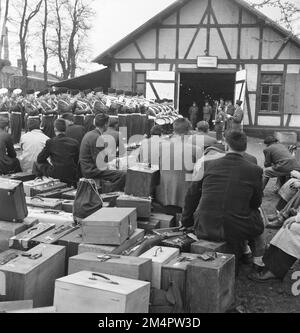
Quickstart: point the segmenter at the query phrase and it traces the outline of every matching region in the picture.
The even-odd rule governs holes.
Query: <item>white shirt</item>
[[[20,157],[20,161],[23,172],[32,172],[33,165],[36,161],[38,156],[44,148],[46,143],[49,139],[41,130],[34,130],[25,134],[21,137],[21,143],[20,141],[22,153]]]

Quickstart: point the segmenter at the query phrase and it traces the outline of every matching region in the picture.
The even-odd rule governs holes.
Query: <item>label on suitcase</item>
[[[32,197],[38,196],[44,194],[44,195],[50,192],[61,191],[59,190],[65,189],[67,188],[67,184],[59,182],[54,182],[52,183],[46,184],[38,186],[32,189],[31,194],[32,192]]]
[[[39,223],[31,228],[16,236],[12,237],[9,241],[9,247],[13,249],[21,250],[25,250],[25,251],[31,248],[35,245],[32,241],[34,238],[54,228],[55,228],[55,224],[51,224]]]
[[[103,208],[98,211],[82,221],[82,229],[83,241],[84,243],[102,245],[120,245],[130,237],[134,232],[137,228],[137,216],[136,209],[132,208]]]
[[[150,283],[126,278],[92,272],[83,271],[57,280],[55,284],[55,290],[54,305],[59,313],[148,313],[149,309],[150,289]]]
[[[74,225],[74,224],[68,222],[58,226],[53,229],[52,229],[33,239],[31,241],[37,244],[41,243],[46,244],[54,244],[58,242],[58,240],[70,233],[78,229],[79,227]]]
[[[33,300],[34,307],[53,306],[53,300],[55,280],[63,276],[64,275],[65,253],[65,248],[58,246],[42,244],[31,250],[23,253],[0,267],[0,301]]]
[[[82,271],[90,271],[118,276],[132,279],[137,280],[147,281],[151,282],[152,270],[152,261],[149,259],[121,256],[117,255],[100,253],[93,253],[84,253],[69,259],[69,275]]]
[[[122,208],[136,208],[137,212],[137,217],[140,218],[150,218],[152,206],[151,208],[152,200],[151,198],[141,198],[132,196],[124,195],[120,195],[116,201],[117,207]]]
[[[145,197],[143,198],[153,197],[156,188],[159,184],[160,180],[160,173],[159,168],[154,167],[150,168],[146,165],[140,164],[127,170],[127,173],[125,190],[125,194],[134,196],[139,197]]]
[[[1,178],[0,181],[0,201],[1,205],[0,214],[0,220],[11,222],[22,222],[28,215],[27,205],[26,204],[23,183],[20,181],[18,181]]]
[[[49,209],[58,210],[62,210],[62,201],[57,199],[53,199],[37,197],[30,198],[32,197],[26,197],[26,200],[27,206],[31,207]]]

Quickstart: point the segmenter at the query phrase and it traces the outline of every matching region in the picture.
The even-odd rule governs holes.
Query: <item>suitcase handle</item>
[[[162,247],[159,247],[155,252],[154,257],[157,257],[158,256],[158,252],[162,253],[163,251]]]
[[[44,199],[39,196],[34,196],[36,197],[32,197],[31,200],[31,201],[35,200],[39,200],[43,202],[46,201]]]
[[[115,285],[119,285],[119,283],[117,282],[112,281],[112,280],[105,276],[100,274],[94,273],[92,273],[92,278],[88,278],[91,280],[97,280],[97,277],[99,277],[105,280],[109,283]]]

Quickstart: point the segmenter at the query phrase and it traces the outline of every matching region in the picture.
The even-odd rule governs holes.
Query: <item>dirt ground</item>
[[[300,296],[296,297],[292,295],[292,285],[294,282],[291,278],[292,273],[296,271],[300,271],[300,262],[298,262],[285,279],[283,283],[273,282],[262,284],[258,284],[249,280],[246,276],[253,271],[252,270],[251,266],[242,266],[236,284],[236,308],[238,308],[239,312],[252,313],[300,313]],[[263,207],[267,215],[273,214],[277,203],[279,199],[278,195],[274,194],[274,188],[275,182],[270,182],[265,192]],[[260,140],[254,139],[249,139],[249,144],[248,151],[257,157],[260,165],[263,166],[263,146]],[[266,242],[269,243],[272,238],[276,233],[276,231],[266,230]]]

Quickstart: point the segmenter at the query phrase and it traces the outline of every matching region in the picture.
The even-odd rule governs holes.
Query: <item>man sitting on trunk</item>
[[[215,160],[205,162],[202,179],[193,183],[187,194],[184,207],[182,225],[187,228],[194,226],[198,238],[218,242],[226,241],[238,259],[244,248],[243,244],[248,241],[254,246],[253,250],[254,262],[257,266],[263,266],[262,259],[264,252],[264,239],[261,237],[264,231],[264,224],[259,209],[262,203],[263,194],[262,189],[262,180],[263,170],[255,164],[250,162],[245,159],[244,154],[247,149],[247,138],[244,133],[234,131],[226,134],[226,144],[229,150],[225,157]]]

